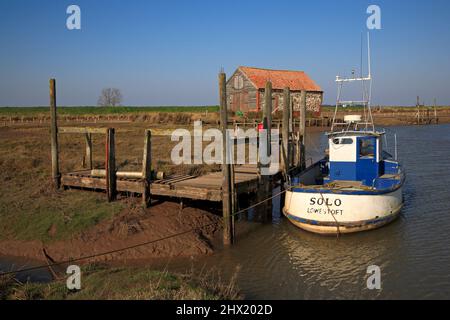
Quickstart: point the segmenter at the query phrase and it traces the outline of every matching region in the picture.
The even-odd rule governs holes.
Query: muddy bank
[[[162,202],[154,205],[150,208],[144,209],[138,205],[138,201],[128,200],[126,208],[118,215],[112,219],[102,221],[95,226],[74,236],[70,239],[45,242],[34,240],[29,241],[13,240],[0,240],[0,255],[23,257],[41,260],[45,259],[42,252],[43,247],[55,261],[60,261],[74,259],[85,256],[95,255],[104,252],[113,251],[158,239],[163,238],[195,228],[197,229],[191,232],[154,243],[89,259],[89,262],[102,262],[114,260],[127,260],[172,257],[190,257],[214,253],[214,248],[218,245],[221,233],[221,220],[219,216],[203,209],[187,207],[180,211],[179,204],[172,202]],[[50,235],[59,232],[55,227],[48,230]]]

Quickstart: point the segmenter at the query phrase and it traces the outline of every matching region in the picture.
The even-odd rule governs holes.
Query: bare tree
[[[114,107],[119,105],[122,101],[122,95],[119,89],[115,88],[107,88],[103,89],[100,96],[98,100],[98,105],[106,107],[106,106],[110,106]]]

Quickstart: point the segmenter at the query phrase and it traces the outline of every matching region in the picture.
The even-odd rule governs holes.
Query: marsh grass
[[[184,274],[171,273],[167,271],[157,271],[146,268],[129,267],[125,268],[109,268],[105,265],[98,264],[82,267],[81,290],[77,291],[69,291],[66,287],[65,280],[48,283],[32,283],[18,284],[10,277],[0,277],[1,299],[28,300],[84,300],[88,299],[103,300],[141,300],[145,299],[156,300],[216,300],[229,299],[234,300],[243,298],[236,287],[236,277],[234,276],[227,282],[223,282],[218,271],[212,270],[198,274],[192,271]]]

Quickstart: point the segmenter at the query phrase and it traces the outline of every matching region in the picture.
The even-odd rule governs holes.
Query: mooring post
[[[267,156],[271,156],[271,145],[270,143],[271,139],[272,117],[272,83],[269,81],[267,81],[265,87],[265,100],[263,112],[263,126],[267,133],[267,138],[268,142],[267,149]]]
[[[93,168],[92,148],[92,135],[91,133],[87,133],[85,134],[86,146],[86,153],[85,157],[89,170],[92,170]]]
[[[259,162],[258,164],[260,180],[260,186],[257,192],[257,201],[261,203],[257,209],[258,215],[263,222],[271,221],[272,217],[272,200],[267,200],[272,194],[272,176],[269,174],[270,162],[266,163],[260,163],[261,157],[259,157]],[[259,140],[259,144],[265,144],[266,153],[264,156],[266,160],[271,158],[271,136],[272,114],[272,83],[267,80],[265,87],[263,115],[263,128],[266,134],[266,141]],[[261,170],[265,170],[265,174],[261,174]]]
[[[61,183],[61,177],[59,169],[59,158],[58,135],[57,119],[56,92],[56,83],[55,79],[50,79],[49,83],[50,101],[51,125],[51,147],[52,169],[52,176],[55,188],[59,190]]]
[[[283,93],[283,107],[282,130],[282,139],[281,158],[280,156],[283,171],[280,190],[281,192],[285,190],[285,185],[288,181],[288,177],[290,170],[291,147],[289,142],[290,134],[290,87],[285,87]],[[285,200],[285,193],[283,193],[280,198],[280,205],[279,212],[282,212]],[[284,216],[281,213],[280,216]]]
[[[234,219],[232,210],[231,177],[231,169],[229,143],[227,128],[228,120],[227,111],[228,113],[226,94],[226,76],[224,72],[220,72],[219,75],[219,86],[220,108],[220,123],[222,135],[222,197],[223,219],[223,241],[224,245],[230,245],[234,243]]]
[[[117,175],[116,177],[115,158],[115,132],[114,128],[107,128],[106,145],[106,187],[107,191],[108,201],[114,201],[116,198],[116,181]]]
[[[151,164],[151,130],[145,130],[145,136],[143,156],[143,166],[142,170],[143,180],[143,188],[142,199],[144,207],[148,207],[151,203],[151,171],[152,173]]]
[[[420,98],[421,97],[417,96],[417,104],[416,102],[417,108],[417,125],[420,125]]]
[[[302,89],[301,93],[300,114],[300,126],[299,130],[300,138],[300,167],[303,171],[306,167],[305,143],[306,125],[306,114],[307,106],[306,91]]]
[[[289,111],[289,142],[290,146],[289,148],[290,152],[289,167],[291,169],[294,165],[294,133],[295,123],[293,115],[293,102],[290,98]]]
[[[290,147],[289,143],[290,125],[290,87],[285,87],[284,90],[284,98],[283,96],[284,104],[283,111],[282,134],[282,153],[281,162],[283,165],[283,174],[284,178],[286,178],[290,168]]]
[[[434,120],[435,124],[438,124],[437,112],[436,107],[436,98],[434,98]]]

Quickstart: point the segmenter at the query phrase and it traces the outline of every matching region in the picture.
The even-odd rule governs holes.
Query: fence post
[[[227,112],[228,112],[226,94],[226,76],[224,72],[220,72],[219,75],[219,86],[220,108],[220,123],[222,134],[222,197],[223,219],[223,245],[230,245],[234,243],[234,220],[232,207],[231,180],[231,169],[229,143],[227,128],[228,121]]]
[[[151,167],[151,163],[152,159],[151,154],[151,130],[145,130],[145,136],[143,156],[143,166],[142,170],[143,180],[143,185],[144,191],[143,189],[142,199],[144,207],[148,207],[151,203],[151,171],[152,173]]]
[[[106,141],[106,185],[107,191],[108,201],[114,201],[116,198],[116,183],[117,175],[116,177],[115,158],[115,132],[114,128],[108,128],[107,132]]]
[[[50,102],[51,124],[51,147],[52,169],[52,177],[54,184],[55,189],[59,189],[61,185],[61,177],[59,169],[59,158],[58,135],[56,101],[56,80],[51,78],[49,82]]]
[[[91,133],[87,133],[85,134],[86,146],[86,154],[85,156],[89,170],[92,170],[93,168],[92,148],[92,135]]]

